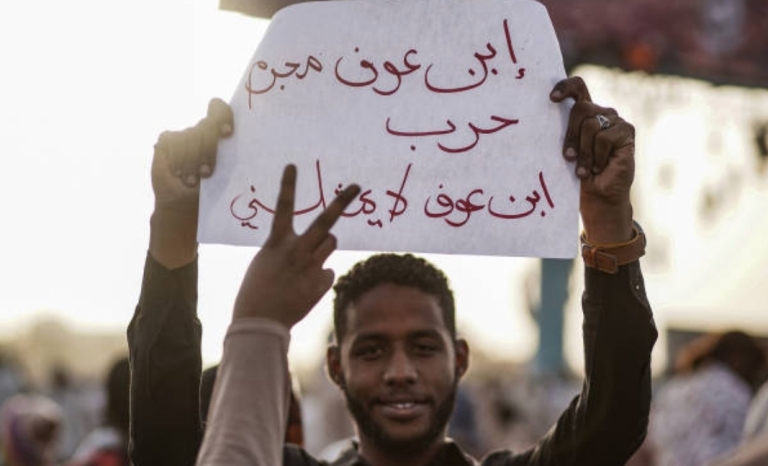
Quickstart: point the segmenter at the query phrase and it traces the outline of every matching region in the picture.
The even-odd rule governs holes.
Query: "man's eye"
[[[356,355],[364,359],[374,359],[378,357],[383,353],[383,349],[379,346],[368,346],[360,348],[356,351]]]
[[[414,344],[414,350],[416,354],[423,355],[431,355],[438,352],[440,348],[438,346],[431,344]]]

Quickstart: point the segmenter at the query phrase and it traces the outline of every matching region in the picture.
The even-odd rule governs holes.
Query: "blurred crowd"
[[[765,26],[768,15],[768,3],[762,0],[627,0],[620,2],[607,2],[600,0],[583,0],[577,3],[563,0],[543,0],[549,11],[558,34],[567,66],[583,63],[593,63],[633,70],[704,77],[715,82],[740,82],[746,85],[762,85],[768,75],[767,47],[768,30]]]
[[[6,355],[0,355],[0,466],[38,466],[55,465],[78,466],[128,466],[127,445],[130,370],[127,357],[122,357],[114,362],[100,384],[75,375],[63,367],[53,367],[45,384],[34,384],[28,380],[22,367],[16,360]]]
[[[667,374],[656,379],[647,440],[630,461],[628,466],[689,466],[724,465],[742,449],[768,441],[768,354],[759,341],[743,331],[705,334],[681,348]],[[5,354],[0,360],[0,466],[127,466],[128,398],[130,372],[128,358],[117,359],[100,384],[87,383],[59,367],[52,369],[46,387],[36,387],[27,381],[19,364]],[[497,449],[525,450],[546,432],[580,389],[581,380],[562,375],[540,376],[524,364],[511,371],[477,370],[460,384],[454,413],[449,425],[449,435],[475,458]],[[285,439],[303,447],[318,458],[332,460],[351,442],[355,434],[342,394],[329,380],[321,364],[302,384],[295,380],[290,423]],[[203,371],[201,394],[203,417],[207,413],[217,365]]]

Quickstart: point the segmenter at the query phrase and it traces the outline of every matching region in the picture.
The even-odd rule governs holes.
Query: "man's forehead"
[[[447,329],[439,299],[436,295],[424,291],[416,287],[384,283],[377,286],[365,292],[357,299],[350,303],[346,310],[347,332],[373,331],[377,328],[385,329],[392,328],[416,328],[426,331]]]
[[[447,332],[441,328],[436,326],[435,327],[415,329],[405,332],[401,335],[396,335],[389,332],[370,330],[364,330],[353,333],[351,339],[353,342],[386,341],[393,339],[395,337],[401,337],[406,340],[433,339],[442,339],[447,336]]]

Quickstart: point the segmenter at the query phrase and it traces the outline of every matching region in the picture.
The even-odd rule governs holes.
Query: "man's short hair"
[[[443,315],[443,319],[451,337],[455,339],[456,335],[454,297],[447,278],[443,272],[425,259],[409,254],[380,253],[372,256],[354,265],[351,270],[337,280],[333,288],[336,294],[334,301],[334,327],[336,338],[336,342],[340,344],[346,332],[347,317],[346,312],[348,307],[368,291],[383,283],[414,287],[426,293],[436,296]]]

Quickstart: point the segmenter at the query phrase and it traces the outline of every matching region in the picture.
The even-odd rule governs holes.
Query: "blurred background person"
[[[0,405],[1,407],[5,400],[18,393],[24,390],[25,386],[25,381],[22,373],[13,357],[0,349]]]
[[[107,375],[104,386],[106,394],[106,400],[102,425],[91,431],[80,443],[68,464],[70,466],[126,466],[130,464],[127,452],[127,443],[129,423],[129,396],[130,370],[128,358],[123,356],[113,364]]]
[[[649,428],[649,447],[654,452],[656,466],[704,466],[732,452],[740,443],[749,406],[756,390],[765,378],[766,370],[766,358],[764,350],[751,336],[739,331],[730,331],[722,334],[711,334],[698,338],[682,348],[678,355],[674,375],[661,386],[654,397]]]
[[[745,441],[767,436],[768,434],[768,382],[764,382],[757,394],[752,401],[749,408],[745,422],[743,436]]]
[[[742,444],[727,458],[713,466],[763,466],[768,464],[768,382],[764,382],[760,390],[753,400],[750,406],[745,424]]]
[[[61,363],[56,363],[50,369],[48,387],[41,391],[58,405],[62,411],[62,424],[57,445],[57,461],[63,462],[71,458],[79,444],[88,433],[99,424],[99,414],[103,400],[103,394],[100,386],[89,383],[70,369],[68,365]]]
[[[16,394],[5,401],[0,409],[0,466],[53,466],[56,462],[56,450],[63,422],[63,412],[57,404],[45,396],[32,394]]]
[[[745,436],[741,445],[731,454],[711,466],[763,466],[768,465],[768,430],[753,431],[751,436]],[[754,413],[750,408],[750,415]],[[761,412],[765,416],[767,412]],[[763,417],[763,421],[767,420]]]

